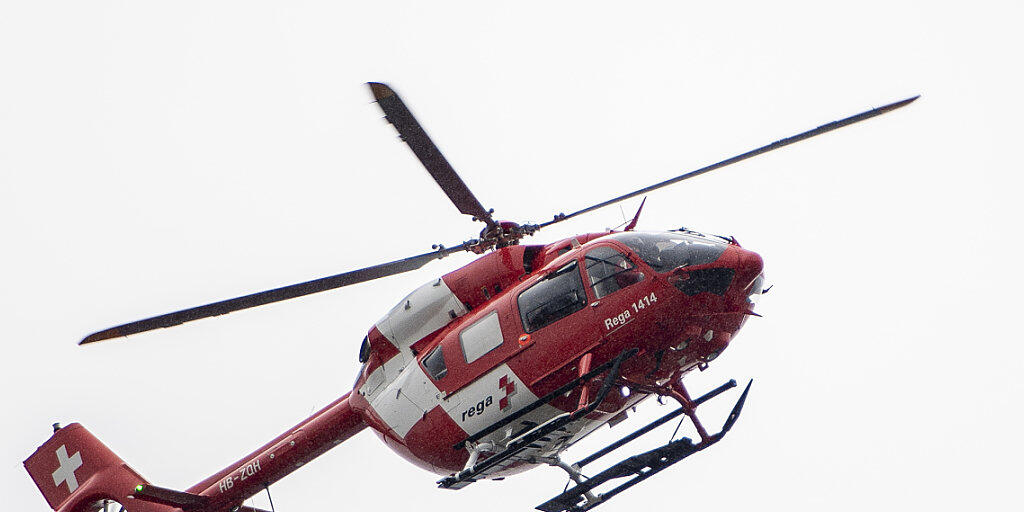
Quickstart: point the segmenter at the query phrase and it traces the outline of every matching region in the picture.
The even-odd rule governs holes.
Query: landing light
[[[620,392],[623,397],[627,397],[630,396],[630,390],[628,386],[623,386],[620,390]]]

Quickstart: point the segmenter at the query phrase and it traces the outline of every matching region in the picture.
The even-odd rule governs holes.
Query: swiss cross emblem
[[[66,483],[69,492],[73,492],[80,486],[74,473],[83,464],[80,452],[76,452],[69,458],[65,444],[61,445],[55,452],[58,462],[58,468],[52,473],[53,483],[59,488],[61,484]]]
[[[504,410],[511,405],[510,397],[516,393],[516,389],[515,382],[506,375],[499,379],[499,388],[505,391],[505,396],[499,399],[499,409]]]

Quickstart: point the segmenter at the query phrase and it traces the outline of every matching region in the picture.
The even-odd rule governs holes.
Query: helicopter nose
[[[716,295],[730,298],[734,301],[746,298],[746,293],[763,268],[763,263],[759,254],[732,245],[712,263],[693,268],[683,265],[673,270],[674,278],[673,284],[686,295],[693,296],[706,292]]]
[[[763,260],[760,255],[752,251],[742,249],[738,249],[739,252],[735,269],[738,280],[744,284],[748,284],[762,272],[763,268]]]
[[[763,270],[763,260],[759,254],[745,249],[735,248],[737,252],[733,266],[735,276],[728,294],[736,298],[741,298],[745,300],[748,294],[750,288],[761,274]]]

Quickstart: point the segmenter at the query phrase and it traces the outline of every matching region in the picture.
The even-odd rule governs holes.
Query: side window
[[[447,373],[447,368],[444,359],[443,353],[440,346],[437,346],[426,356],[422,360],[424,368],[425,368],[430,376],[435,380],[443,378]]]
[[[362,342],[359,352],[358,361],[361,363],[366,363],[368,360],[371,352],[371,348],[368,339],[367,335]]]
[[[527,333],[535,331],[584,308],[587,303],[587,298],[584,290],[577,263],[573,262],[550,274],[519,295],[518,304],[524,328]]]
[[[493,312],[463,330],[460,335],[462,348],[467,363],[471,363],[501,345],[504,339],[501,330],[497,312]]]
[[[643,275],[627,257],[612,247],[604,246],[589,251],[584,258],[589,282],[597,298],[602,298],[614,292],[643,280]]]

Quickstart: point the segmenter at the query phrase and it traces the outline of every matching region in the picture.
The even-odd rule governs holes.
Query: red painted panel
[[[494,251],[461,268],[447,274],[442,278],[452,292],[471,310],[482,306],[506,290],[516,285],[526,273],[525,265],[523,260],[526,250],[525,246],[509,246]]]

